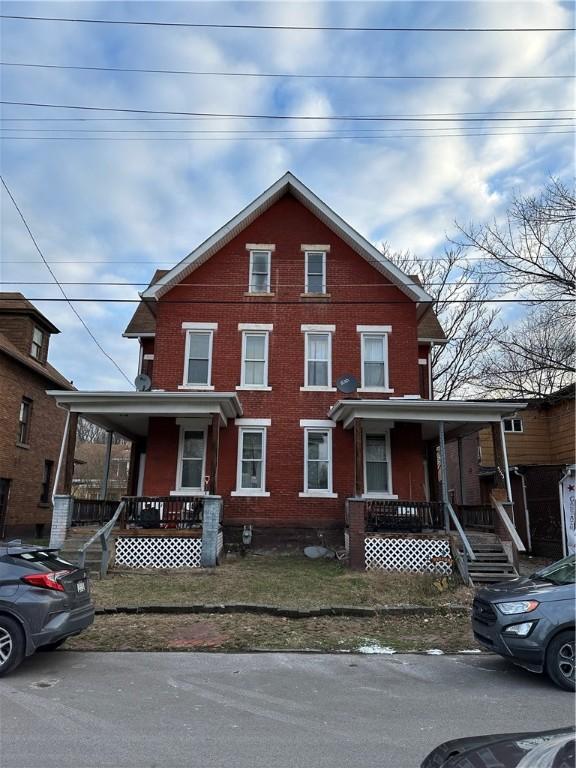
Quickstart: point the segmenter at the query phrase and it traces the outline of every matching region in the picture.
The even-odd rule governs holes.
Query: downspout
[[[528,506],[527,502],[526,481],[525,476],[519,471],[517,467],[513,467],[513,473],[521,479],[522,492],[525,515],[525,519],[527,539],[528,551],[532,550],[531,544],[531,540],[530,523]]]
[[[503,453],[505,477],[508,500],[511,506],[513,524],[515,525],[515,519],[513,502],[510,479],[510,472],[508,463],[507,450],[503,421],[501,418],[500,423],[500,429]]]
[[[68,437],[71,415],[70,410],[67,409],[65,425],[61,445],[53,488],[52,497],[52,504],[54,504],[54,498],[57,493],[60,480],[61,471],[64,458],[65,448],[68,441]]]

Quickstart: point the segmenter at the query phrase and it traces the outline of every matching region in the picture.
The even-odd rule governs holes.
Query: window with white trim
[[[248,387],[268,387],[268,361],[269,335],[267,331],[244,331],[242,341],[241,385]]]
[[[503,419],[504,432],[509,433],[522,433],[523,429],[522,418],[513,418],[511,419]]]
[[[380,390],[388,388],[388,338],[386,333],[362,333],[362,389],[369,389]]]
[[[237,489],[238,493],[244,492],[256,495],[265,493],[266,445],[266,429],[254,427],[241,427],[239,431],[238,454]]]
[[[331,333],[327,332],[307,332],[305,335],[305,386],[322,388],[331,387]]]
[[[305,446],[304,489],[305,493],[332,494],[332,431],[328,429],[305,428]]]
[[[322,294],[326,293],[326,253],[323,251],[305,251],[305,293]]]
[[[189,429],[181,427],[178,484],[178,490],[194,490],[203,491],[204,487],[205,453],[206,439],[205,430]]]
[[[211,381],[211,366],[213,335],[212,330],[188,330],[186,340],[186,369],[185,384],[204,386],[210,385]]]
[[[384,434],[378,435],[366,434],[364,446],[365,476],[365,494],[390,493],[389,461],[388,448],[388,436]]]
[[[249,279],[249,293],[270,293],[271,271],[271,251],[263,250],[250,250],[250,256]]]
[[[33,333],[30,355],[41,362],[43,358],[44,332],[39,328],[34,326]]]

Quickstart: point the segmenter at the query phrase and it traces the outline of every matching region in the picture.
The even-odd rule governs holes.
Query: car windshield
[[[538,580],[547,581],[557,585],[574,584],[576,581],[576,555],[571,555],[548,566],[534,573],[531,578]]]

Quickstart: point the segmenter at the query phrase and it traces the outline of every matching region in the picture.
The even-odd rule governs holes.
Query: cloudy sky
[[[2,99],[6,101],[164,111],[164,117],[3,104],[1,129],[2,173],[56,275],[66,286],[72,297],[134,299],[156,266],[169,268],[289,169],[371,241],[414,251],[421,259],[438,257],[455,220],[480,222],[501,215],[514,192],[535,193],[551,174],[568,180],[573,168],[573,139],[568,121],[542,121],[543,117],[566,118],[573,107],[572,79],[513,79],[521,76],[574,75],[574,46],[571,32],[456,33],[185,28],[2,20]],[[574,27],[570,2],[498,2],[265,2],[166,2],[2,3],[2,14],[174,22],[323,27]],[[80,388],[125,388],[129,385],[95,347],[67,305],[39,299],[60,296],[10,201],[2,189],[0,290],[19,290],[31,297],[63,332],[52,341],[51,361]],[[78,303],[76,307],[103,345],[131,377],[136,373],[137,343],[120,336],[134,309],[133,303]],[[165,111],[322,117],[436,115],[451,117],[451,122],[371,122],[324,120],[192,119],[165,115]],[[282,75],[261,77],[146,73],[9,66],[5,63]],[[500,79],[394,79],[295,77],[319,75],[453,75],[496,76]],[[474,113],[491,121],[462,122],[463,113]]]

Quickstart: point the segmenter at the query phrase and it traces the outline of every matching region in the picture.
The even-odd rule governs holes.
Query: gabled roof
[[[367,240],[359,234],[291,173],[287,172],[271,186],[238,214],[206,240],[159,280],[141,293],[142,299],[158,299],[234,238],[246,227],[284,195],[290,193],[305,206],[354,250],[416,302],[433,302],[432,297],[409,276],[404,273],[385,257]]]
[[[42,364],[21,352],[4,334],[0,333],[0,351],[6,354],[24,366],[29,370],[45,378],[66,390],[75,390],[75,387],[49,363]]]
[[[33,317],[36,322],[49,332],[53,334],[60,333],[59,329],[55,326],[30,302],[20,292],[0,292],[0,314],[21,315],[27,315]]]

